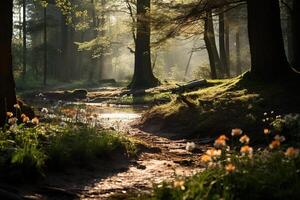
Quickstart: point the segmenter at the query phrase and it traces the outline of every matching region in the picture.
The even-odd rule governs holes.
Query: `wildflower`
[[[210,156],[211,157],[217,157],[221,156],[222,151],[221,150],[217,150],[213,148],[211,149],[210,149],[206,151],[206,155]]]
[[[187,152],[188,151],[192,151],[196,148],[196,144],[193,142],[187,142],[186,147]]]
[[[220,136],[219,136],[217,140],[229,140],[227,136],[226,138],[226,135],[222,135]]]
[[[266,128],[264,130],[264,134],[267,135],[269,135],[270,134],[270,130]]]
[[[42,108],[41,111],[43,113],[48,114],[48,109],[46,108]]]
[[[300,150],[300,149],[297,149],[293,147],[290,147],[286,150],[285,155],[286,157],[291,158],[295,158],[299,156]]]
[[[34,125],[38,125],[39,123],[39,119],[36,117],[31,120],[31,121]]]
[[[14,107],[14,108],[19,109],[20,109],[20,105],[19,104],[15,104]]]
[[[181,180],[177,180],[173,182],[175,183],[173,184],[175,188],[180,188],[181,190],[185,190],[185,185],[184,187],[185,181]]]
[[[284,136],[277,135],[273,138],[276,140],[282,143],[283,142],[286,140]]]
[[[264,116],[267,116],[268,115],[266,111],[264,114]]]
[[[226,146],[226,140],[218,139],[216,140],[215,140],[214,144],[215,148],[222,148]]]
[[[246,135],[245,135],[241,137],[239,141],[244,144],[249,144],[250,140],[250,138]]]
[[[272,144],[269,144],[269,148],[271,149],[275,149],[279,147],[281,144],[282,143],[278,140],[275,140],[270,143]]]
[[[241,129],[237,128],[233,129],[232,130],[231,135],[234,136],[240,136],[243,132]]]
[[[8,123],[11,125],[13,125],[17,123],[18,119],[14,117],[15,118],[12,118],[8,119]]]
[[[14,116],[15,115],[11,112],[7,112],[6,114],[8,118],[10,118]]]
[[[26,116],[22,118],[23,123],[28,123],[30,121],[29,117]]]
[[[230,163],[226,165],[225,168],[225,169],[228,173],[232,173],[236,170],[236,166],[234,164]]]
[[[207,163],[212,161],[212,160],[211,156],[207,155],[202,155],[201,157],[201,161]]]
[[[26,116],[26,114],[21,114],[21,119],[25,118]]]
[[[252,156],[253,152],[253,148],[247,145],[246,145],[242,147],[241,147],[240,151],[242,154],[243,155],[248,155]]]

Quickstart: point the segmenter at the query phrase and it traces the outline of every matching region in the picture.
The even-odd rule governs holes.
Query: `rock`
[[[88,91],[84,89],[78,89],[74,90],[71,94],[72,98],[83,99],[87,98]]]

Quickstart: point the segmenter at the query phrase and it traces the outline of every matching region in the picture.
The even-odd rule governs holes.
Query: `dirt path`
[[[199,162],[199,158],[202,150],[205,146],[197,145],[197,151],[193,152],[193,153],[186,150],[187,140],[171,140],[161,136],[156,135],[152,133],[147,133],[135,128],[123,124],[122,131],[126,130],[127,134],[147,144],[152,150],[141,154],[137,161],[131,162],[127,170],[106,178],[100,179],[93,184],[84,188],[84,191],[81,195],[81,199],[89,200],[90,199],[110,199],[116,195],[121,199],[123,199],[129,191],[137,193],[149,190],[154,184],[158,184],[164,181],[170,181],[174,179],[178,176],[188,176],[200,171],[202,168]]]
[[[147,133],[129,125],[134,121],[139,119],[144,108],[131,108],[131,109],[104,107],[96,104],[92,104],[94,113],[99,115],[98,119],[106,128],[113,127],[146,144],[150,148],[139,155],[138,160],[125,161],[117,157],[113,163],[94,163],[94,168],[82,170],[75,169],[74,171],[70,170],[61,174],[54,174],[49,176],[44,184],[64,189],[79,194],[80,198],[84,200],[103,199],[124,199],[129,192],[139,193],[149,191],[153,186],[153,184],[158,184],[164,181],[170,181],[179,176],[188,176],[193,174],[202,170],[203,168],[199,162],[200,154],[206,147],[199,141],[194,141],[197,145],[196,151],[190,152],[186,150],[187,140],[174,140],[168,139],[170,135],[161,135],[153,133]],[[57,194],[53,197],[41,198],[44,199],[57,199]]]

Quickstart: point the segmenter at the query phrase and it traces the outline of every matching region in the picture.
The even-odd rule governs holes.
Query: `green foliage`
[[[273,152],[261,151],[252,158],[244,157],[240,157],[237,155],[233,155],[231,159],[237,169],[231,173],[227,172],[222,164],[207,169],[200,173],[189,178],[180,178],[173,183],[164,183],[155,187],[154,194],[147,199],[155,200],[180,200],[184,199],[188,200],[201,199],[224,199],[228,200],[233,199],[297,199],[300,194],[300,176],[299,172],[300,166],[300,158],[294,159],[285,157],[283,153],[279,151]]]
[[[130,155],[134,155],[136,151],[135,145],[127,138],[113,131],[104,131],[100,132],[93,128],[83,127],[84,128],[67,129],[63,132],[51,138],[51,143],[48,148],[49,158],[49,164],[56,167],[77,164],[82,165],[91,160],[101,157],[110,157],[113,152],[119,151]]]
[[[32,180],[36,177],[43,176],[44,172],[51,169],[60,170],[66,169],[66,167],[86,166],[92,163],[95,159],[104,158],[108,159],[116,153],[126,156],[134,156],[137,151],[134,141],[114,131],[100,130],[88,127],[84,125],[79,128],[73,124],[61,126],[46,124],[42,124],[32,127],[27,127],[23,124],[19,125],[15,124],[6,129],[0,130],[0,170],[2,176],[6,176],[11,179],[20,181]]]

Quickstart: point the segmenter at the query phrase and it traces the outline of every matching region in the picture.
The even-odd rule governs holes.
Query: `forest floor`
[[[62,195],[67,199],[73,199],[66,193],[73,193],[79,196],[80,199],[123,199],[128,198],[128,194],[132,195],[139,194],[150,191],[154,184],[158,184],[164,181],[170,181],[175,179],[179,176],[190,176],[204,169],[204,165],[200,163],[200,156],[206,149],[207,144],[212,140],[208,139],[189,140],[185,139],[176,139],[176,134],[170,133],[166,134],[150,132],[144,132],[134,125],[140,119],[142,114],[148,110],[149,106],[153,106],[154,99],[164,99],[164,101],[169,101],[165,98],[169,93],[169,89],[175,86],[164,86],[148,92],[149,99],[145,101],[141,100],[135,105],[131,101],[131,97],[123,94],[129,91],[118,87],[114,88],[110,87],[90,90],[88,94],[88,101],[80,100],[74,104],[85,104],[87,110],[92,110],[91,115],[95,114],[99,114],[98,121],[105,128],[112,128],[129,136],[139,141],[147,147],[142,150],[136,159],[127,160],[116,154],[112,161],[106,162],[102,161],[94,164],[86,169],[73,169],[66,172],[49,174],[46,179],[40,184],[43,186],[62,189],[64,192],[44,190],[36,190],[35,186],[28,186],[24,188],[24,195],[29,199],[41,198],[48,199],[56,199]],[[64,100],[65,92],[57,90],[53,92],[28,94],[24,100],[37,108],[53,106],[59,99]],[[186,149],[187,142],[193,142],[198,146],[191,152]],[[155,92],[164,90],[163,94]]]
[[[52,92],[37,92],[23,95],[24,99],[30,104],[38,107],[51,106],[61,100],[70,104],[78,105],[83,104],[93,109],[91,114],[99,114],[98,121],[106,128],[112,128],[134,138],[147,146],[141,152],[136,159],[128,160],[116,155],[112,162],[106,162],[95,163],[93,167],[82,170],[76,169],[60,174],[50,174],[42,184],[78,194],[80,199],[130,199],[131,195],[138,195],[144,192],[149,192],[154,184],[158,184],[164,181],[170,181],[182,176],[190,176],[205,169],[199,158],[207,149],[217,135],[223,133],[230,133],[232,128],[241,128],[252,133],[263,130],[269,121],[264,122],[266,111],[273,117],[290,113],[299,113],[299,98],[296,85],[287,90],[279,85],[271,85],[249,84],[240,77],[234,79],[218,81],[209,81],[208,85],[179,93],[172,92],[173,89],[179,87],[175,84],[169,84],[145,91],[141,90],[132,91],[119,87],[108,87],[89,89],[86,98],[78,98],[72,95],[74,91],[56,90]],[[57,194],[26,192],[34,190],[24,188],[25,194],[28,198],[41,197],[48,199],[57,199]],[[185,148],[188,142],[195,142],[196,148],[192,153]]]

